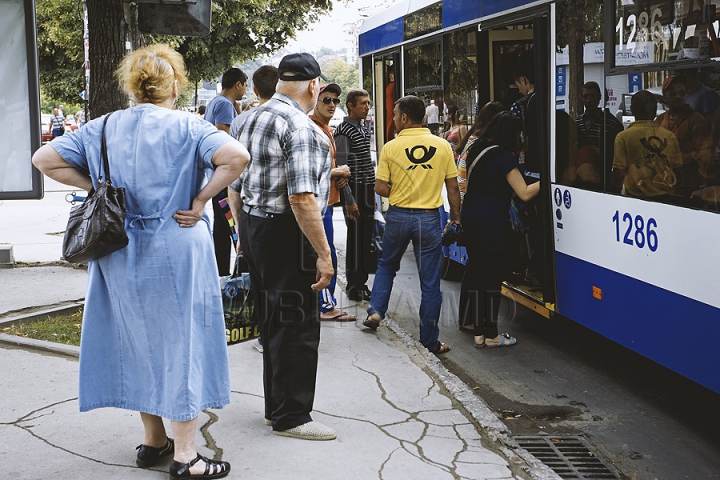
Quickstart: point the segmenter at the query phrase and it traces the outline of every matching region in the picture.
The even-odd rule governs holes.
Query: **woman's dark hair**
[[[522,123],[520,119],[512,115],[510,112],[502,111],[494,116],[481,132],[479,132],[477,141],[473,146],[473,150],[486,148],[493,145],[498,145],[503,149],[514,153],[519,148],[518,135],[522,129]]]
[[[483,106],[483,107],[478,114],[473,124],[468,131],[468,132],[459,143],[455,151],[461,154],[471,135],[478,137],[480,132],[490,121],[495,115],[505,110],[504,106],[499,102],[489,102]]]
[[[456,105],[452,105],[448,107],[448,114],[449,120],[451,124],[454,123],[458,122],[457,114],[459,109]]]

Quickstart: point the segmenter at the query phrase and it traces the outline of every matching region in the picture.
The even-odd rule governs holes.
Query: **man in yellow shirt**
[[[460,197],[457,180],[457,173],[450,144],[442,138],[432,135],[428,128],[421,128],[426,106],[422,100],[414,96],[404,96],[395,103],[393,120],[399,136],[385,145],[381,153],[376,174],[375,192],[389,199],[390,207],[387,212],[382,254],[374,281],[368,317],[362,324],[375,331],[387,311],[394,278],[408,245],[412,240],[421,286],[420,325],[420,342],[433,353],[444,353],[450,350],[450,346],[438,340],[439,333],[438,322],[441,308],[440,271],[442,256],[442,229],[439,207],[443,204],[442,189],[445,184],[450,208],[450,222],[460,223]]]
[[[631,102],[631,111],[636,120],[625,131],[618,134],[615,140],[613,167],[609,191],[618,192],[622,190],[626,195],[657,200],[669,200],[669,195],[675,186],[683,184],[682,156],[678,140],[672,132],[662,127],[653,119],[657,108],[657,101],[651,92],[644,90],[633,95]]]

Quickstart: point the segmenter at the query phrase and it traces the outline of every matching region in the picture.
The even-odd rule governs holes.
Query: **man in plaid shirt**
[[[265,420],[277,435],[314,440],[330,440],[337,437],[334,430],[310,419],[314,400],[320,330],[318,296],[316,292],[327,286],[334,273],[329,246],[324,232],[322,217],[328,202],[330,183],[330,164],[329,145],[306,115],[315,106],[319,90],[320,67],[309,53],[286,55],[280,63],[277,91],[269,101],[252,111],[240,129],[238,139],[250,152],[251,160],[244,175],[230,186],[229,195],[232,212],[239,220],[240,244],[249,267],[258,323],[263,344]]]

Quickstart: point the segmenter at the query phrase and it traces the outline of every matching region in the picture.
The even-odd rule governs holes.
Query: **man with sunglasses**
[[[336,129],[335,134],[338,164],[346,164],[350,167],[351,175],[349,184],[356,203],[344,208],[347,227],[346,262],[346,292],[349,299],[357,301],[369,301],[371,294],[366,284],[369,274],[375,272],[377,265],[375,255],[371,249],[374,224],[375,199],[374,195],[375,171],[371,156],[370,141],[370,133],[364,123],[370,109],[370,99],[368,91],[357,89],[348,92],[346,103],[348,114]]]
[[[345,204],[354,203],[348,184],[351,169],[346,165],[338,166],[336,159],[336,149],[333,132],[328,125],[333,116],[340,101],[341,87],[335,83],[329,83],[320,87],[318,99],[313,112],[308,116],[316,124],[326,137],[329,142],[332,161],[331,170],[331,182],[328,206],[323,217],[324,230],[330,247],[333,267],[337,272],[337,257],[334,245],[333,210],[332,206],[341,202],[341,191],[344,191]],[[334,274],[329,285],[320,292],[320,320],[355,321],[356,317],[336,308],[337,303],[334,295],[336,283],[336,274]]]

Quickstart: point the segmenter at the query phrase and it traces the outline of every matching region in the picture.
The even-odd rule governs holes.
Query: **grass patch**
[[[69,345],[80,346],[80,341],[82,318],[82,311],[71,314],[52,317],[48,317],[44,320],[20,324],[16,324],[2,328],[2,333],[14,335],[21,337],[47,341]]]

